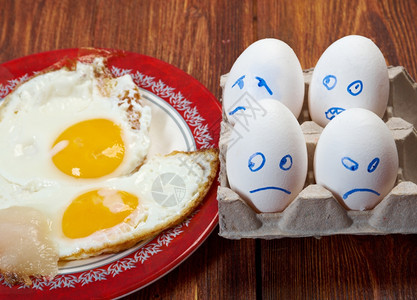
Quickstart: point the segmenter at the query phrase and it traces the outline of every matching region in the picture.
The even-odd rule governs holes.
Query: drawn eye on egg
[[[354,81],[348,85],[347,90],[350,95],[355,96],[359,95],[362,92],[363,88],[363,84],[361,80],[357,80],[355,81]]]
[[[336,76],[332,75],[328,75],[323,78],[323,82],[322,82],[324,86],[325,86],[327,90],[331,90],[335,87],[337,83],[337,79]]]
[[[355,171],[359,168],[359,164],[355,161],[349,157],[343,157],[341,160],[342,163],[345,168],[351,171]]]
[[[377,157],[373,159],[368,166],[367,171],[370,173],[374,172],[377,167],[378,167],[380,161],[381,160]]]
[[[260,152],[256,152],[250,156],[248,162],[248,167],[251,172],[256,172],[263,168],[263,167],[265,164],[266,160],[264,154]]]
[[[282,170],[286,171],[290,169],[291,168],[293,163],[292,156],[288,154],[289,155],[285,155],[281,160],[279,166]]]

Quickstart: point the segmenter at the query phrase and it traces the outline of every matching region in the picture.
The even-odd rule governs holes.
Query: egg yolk
[[[124,157],[125,147],[121,134],[121,128],[110,120],[104,119],[93,119],[80,122],[71,126],[61,133],[54,143],[52,149],[52,160],[56,167],[64,173],[77,178],[98,178],[112,173],[121,163]]]
[[[100,189],[87,192],[79,196],[73,200],[64,213],[62,221],[62,229],[65,236],[73,239],[86,237],[99,230],[110,228],[124,221],[138,206],[138,198],[134,195],[124,191],[105,189]]]

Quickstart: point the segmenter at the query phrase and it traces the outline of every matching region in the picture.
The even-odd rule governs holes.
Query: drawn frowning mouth
[[[350,190],[344,194],[342,195],[343,199],[347,199],[351,194],[358,192],[369,192],[374,194],[378,196],[381,194],[376,191],[371,189],[363,188],[358,188]]]
[[[266,186],[268,187],[264,187],[256,189],[249,191],[250,193],[254,193],[267,190],[278,190],[283,192],[287,194],[291,194],[291,192],[283,188],[272,186]]]
[[[231,116],[235,114],[237,112],[241,110],[245,111],[246,109],[246,108],[242,106],[239,106],[233,109],[233,110],[229,112],[229,116],[230,114]]]

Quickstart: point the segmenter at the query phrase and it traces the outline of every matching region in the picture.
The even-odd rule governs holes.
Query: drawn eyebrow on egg
[[[232,86],[232,88],[237,85],[238,85],[238,86],[241,90],[244,86],[244,82],[243,80],[245,77],[245,75],[242,76],[236,80],[236,81]]]
[[[265,80],[265,79],[262,78],[258,76],[256,76],[255,79],[257,79],[259,81],[258,86],[261,87],[265,87],[265,88],[270,95],[273,95],[273,92],[272,91],[267,84]]]

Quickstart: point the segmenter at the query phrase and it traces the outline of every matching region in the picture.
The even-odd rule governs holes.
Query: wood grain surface
[[[385,56],[388,65],[403,65],[413,78],[417,79],[417,1],[400,0],[369,1],[287,0],[268,1],[264,0],[203,1],[161,0],[148,1],[66,0],[57,1],[15,0],[0,0],[0,63],[34,53],[62,48],[91,47],[115,48],[149,55],[165,61],[189,73],[209,89],[218,98],[222,97],[218,77],[228,71],[239,54],[250,44],[260,38],[271,37],[279,38],[289,44],[297,54],[303,68],[313,68],[322,53],[334,40],[350,34],[360,34],[373,39]],[[164,277],[141,290],[129,295],[124,299],[383,299],[417,299],[417,235],[361,236],[332,236],[319,239],[309,238],[270,240],[245,240],[235,241],[219,238],[217,227],[203,245],[180,266]]]

